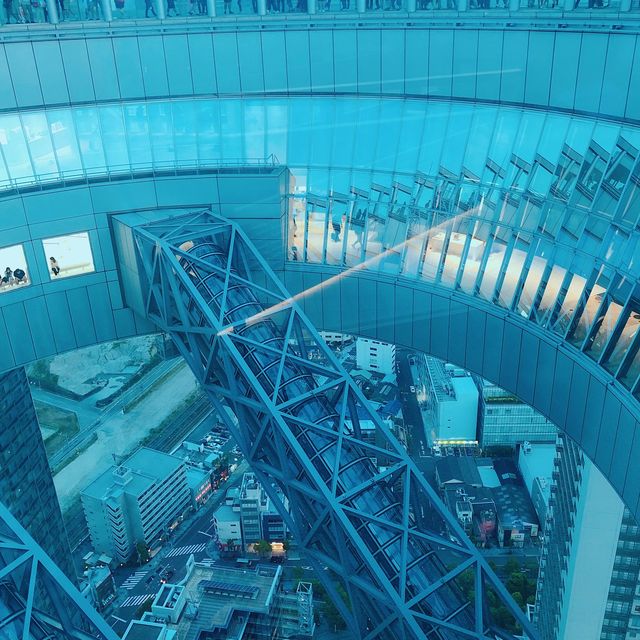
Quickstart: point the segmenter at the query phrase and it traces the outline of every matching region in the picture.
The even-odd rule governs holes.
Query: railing
[[[161,20],[196,22],[211,18],[239,20],[268,16],[275,19],[299,16],[354,18],[358,20],[385,16],[385,20],[394,17],[412,17],[464,19],[469,17],[485,20],[521,18],[532,19],[577,19],[589,22],[612,18],[624,22],[635,19],[634,14],[640,10],[638,3],[631,0],[7,0],[3,7],[0,24],[14,24],[22,28],[41,23],[86,22],[117,23],[123,27],[132,21],[141,20],[157,22]]]
[[[204,165],[195,160],[175,161],[155,161],[151,163],[138,163],[95,168],[47,173],[20,178],[0,180],[0,192],[18,192],[23,193],[54,188],[63,188],[72,185],[111,182],[148,177],[163,177],[220,173],[232,169],[245,174],[252,169],[272,169],[280,166],[277,155],[271,154],[264,158],[250,158],[224,159],[212,165]]]

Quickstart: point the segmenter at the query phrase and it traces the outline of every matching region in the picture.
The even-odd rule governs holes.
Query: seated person
[[[16,284],[26,283],[27,280],[25,271],[20,268],[16,268],[13,272],[13,275],[15,279]]]
[[[11,284],[13,280],[13,272],[10,267],[7,267],[4,272],[3,276],[0,280],[0,284],[5,285]]]

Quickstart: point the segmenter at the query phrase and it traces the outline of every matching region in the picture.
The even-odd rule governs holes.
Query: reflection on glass
[[[507,231],[503,228],[498,228],[494,233],[492,240],[489,245],[489,256],[485,256],[486,262],[482,275],[479,292],[482,297],[488,300],[492,299],[502,265],[504,261],[506,253],[506,242],[505,238]]]
[[[504,273],[502,284],[498,293],[497,303],[504,307],[509,308],[511,307],[524,267],[528,252],[530,239],[527,235],[520,235],[516,241]]]
[[[429,224],[426,218],[415,215],[410,218],[408,224],[407,239],[404,252],[402,268],[403,273],[410,276],[416,276],[420,268],[422,255],[424,248],[428,232]]]
[[[640,396],[640,385],[638,385],[638,380],[640,376],[640,349],[636,343],[636,351],[628,366],[627,370],[620,377],[621,382],[629,389],[635,389],[636,396]]]
[[[574,274],[569,284],[556,320],[552,329],[557,333],[564,335],[568,328],[571,320],[579,303],[580,299],[585,287],[586,279],[578,274]]]
[[[618,339],[609,357],[604,365],[612,374],[616,373],[628,351],[637,339],[640,326],[640,310],[628,310],[626,314],[626,321]]]
[[[599,325],[595,335],[592,340],[591,346],[587,352],[593,359],[598,360],[614,330],[614,329],[622,310],[622,306],[614,301],[610,301],[606,310],[602,318],[597,321]]]
[[[46,239],[42,241],[43,247],[47,258],[50,277],[53,280],[88,273],[95,271],[92,252],[88,233],[84,232],[70,235]]]
[[[541,300],[536,310],[536,316],[540,324],[544,325],[550,316],[554,306],[564,278],[566,273],[564,268],[556,264],[551,270],[545,269],[545,273],[542,279],[540,287],[537,296],[541,296]]]
[[[21,245],[15,245],[0,248],[0,293],[7,292],[30,284],[26,260],[23,249]]]

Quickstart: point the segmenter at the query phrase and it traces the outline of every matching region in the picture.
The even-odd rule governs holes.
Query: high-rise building
[[[269,542],[282,542],[286,537],[287,529],[282,517],[275,509],[263,486],[258,481],[254,473],[248,472],[243,475],[242,483],[234,504],[234,510],[239,513],[242,533],[242,540],[245,550],[260,540],[265,540]],[[232,529],[223,525],[224,520],[221,514],[221,526],[231,533]],[[221,543],[227,542],[223,536],[219,534]],[[286,498],[283,498],[286,504]]]
[[[0,375],[0,501],[6,506],[70,579],[75,582],[76,576],[65,528],[34,405],[27,377],[22,367]]]
[[[640,528],[604,476],[568,437],[560,436],[558,441],[550,503],[539,575],[537,597],[534,616],[543,640],[563,640],[571,638],[587,638],[597,640],[632,640],[640,636]]]
[[[120,561],[128,560],[135,551],[138,543],[152,545],[183,512],[191,506],[191,496],[184,463],[176,457],[147,448],[141,448],[121,465],[112,467],[103,473],[80,493],[92,542],[96,551],[109,554]]]
[[[428,417],[425,426],[427,439],[430,444],[472,443],[476,441],[478,406],[478,390],[473,379],[469,373],[464,370],[431,357],[426,357],[426,369],[428,380],[428,386],[425,403]]]
[[[513,447],[526,441],[531,442],[554,443],[556,438],[557,427],[529,405],[524,403],[511,393],[484,379],[481,383],[481,406],[479,426],[479,441],[481,447],[496,446],[509,446]]]

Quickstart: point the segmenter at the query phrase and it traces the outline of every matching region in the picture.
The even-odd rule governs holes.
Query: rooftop
[[[171,455],[143,447],[136,452],[120,466],[112,466],[86,487],[81,493],[100,500],[126,493],[134,496],[138,496],[152,486],[162,481],[174,472],[183,464],[181,460]]]
[[[530,499],[524,486],[519,485],[508,484],[495,488],[491,489],[495,502],[498,518],[503,528],[513,528],[518,529],[527,524],[538,524],[538,519]]]
[[[198,614],[197,619],[191,620],[183,616],[177,627],[178,637],[187,640],[195,640],[201,630],[210,630],[217,627],[224,627],[229,624],[234,611],[240,611],[263,614],[269,612],[281,573],[281,568],[262,565],[257,566],[255,570],[237,569],[218,566],[207,566],[196,564],[185,585],[188,599],[197,606]],[[208,588],[212,585],[219,585],[215,588]],[[224,589],[218,587],[224,585]],[[251,597],[246,596],[250,592]]]
[[[439,484],[456,483],[463,483],[478,487],[482,486],[482,480],[474,457],[464,456],[459,457],[453,456],[447,456],[438,459],[436,462],[436,468]]]
[[[471,392],[477,394],[477,388],[473,379],[467,372],[435,358],[427,357],[427,368],[431,384],[431,389],[439,402],[450,401],[455,401],[459,395],[467,394]]]
[[[163,637],[163,633],[166,629],[165,625],[151,622],[146,622],[135,620],[130,623],[130,624],[122,640],[159,640]]]

